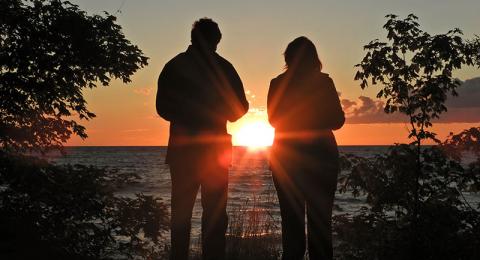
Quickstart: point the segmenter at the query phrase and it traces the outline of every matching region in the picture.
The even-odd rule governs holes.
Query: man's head
[[[219,29],[218,24],[209,18],[201,18],[194,23],[192,27],[191,35],[191,39],[192,45],[203,49],[215,51],[220,40],[222,35]]]

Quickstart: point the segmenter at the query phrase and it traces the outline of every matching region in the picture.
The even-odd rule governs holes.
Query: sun
[[[270,146],[272,145],[274,136],[274,130],[267,122],[258,120],[259,121],[246,121],[241,124],[233,133],[233,145],[246,146],[250,148],[260,148]]]

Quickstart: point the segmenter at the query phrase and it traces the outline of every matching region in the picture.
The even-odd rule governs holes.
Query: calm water
[[[61,164],[82,164],[113,168],[123,172],[129,172],[136,173],[141,177],[138,181],[119,191],[119,195],[131,195],[137,193],[151,194],[162,198],[169,206],[170,200],[170,191],[171,185],[168,165],[164,163],[166,152],[166,147],[68,147],[66,156],[53,157],[54,162]],[[233,151],[233,160],[229,175],[228,211],[235,211],[249,200],[250,202],[255,198],[259,209],[269,211],[275,218],[279,218],[279,210],[271,175],[269,170],[266,150],[250,151],[242,147],[235,147]],[[336,193],[334,215],[343,212],[353,212],[363,204],[361,198],[355,198],[350,194],[342,194]],[[350,153],[361,156],[369,156],[386,151],[387,146],[339,146],[341,153]],[[192,225],[194,234],[199,232],[201,212],[199,193],[195,205]]]

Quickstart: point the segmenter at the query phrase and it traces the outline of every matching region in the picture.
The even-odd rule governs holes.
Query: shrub
[[[166,206],[157,198],[140,194],[130,198],[114,196],[115,187],[110,184],[118,177],[115,172],[91,166],[74,165],[58,166],[37,158],[20,155],[9,155],[2,152],[0,156],[0,227],[2,238],[0,254],[9,259],[96,259],[148,257],[158,258],[163,249],[159,242],[163,234],[168,228],[168,212]]]
[[[452,136],[442,143],[436,138],[436,134],[429,130],[433,120],[447,110],[445,103],[449,94],[455,95],[460,82],[452,77],[452,72],[466,65],[479,66],[480,41],[478,37],[470,41],[462,39],[460,29],[453,29],[444,34],[431,35],[421,30],[414,14],[400,21],[395,15],[387,15],[388,20],[384,27],[387,31],[388,42],[373,41],[364,47],[368,52],[361,62],[355,80],[361,80],[361,88],[368,87],[368,79],[374,85],[378,83],[381,87],[377,97],[386,99],[385,113],[401,113],[407,116],[409,123],[409,136],[413,141],[409,144],[397,144],[389,149],[387,153],[370,158],[347,156],[343,166],[348,166],[348,175],[342,179],[342,192],[351,189],[355,196],[366,195],[367,206],[356,215],[345,214],[335,217],[335,229],[340,239],[338,250],[346,252],[340,258],[349,259],[480,259],[480,206],[472,206],[464,197],[463,192],[478,190],[479,176],[479,128],[473,128]],[[461,154],[467,150],[478,157],[465,168]],[[439,144],[434,146],[421,146],[429,139]]]

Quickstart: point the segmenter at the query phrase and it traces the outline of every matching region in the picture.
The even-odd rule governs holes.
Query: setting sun
[[[262,147],[271,146],[273,141],[274,135],[274,130],[267,122],[261,121],[247,121],[242,124],[237,130],[233,132],[233,144],[235,145],[246,146],[252,148],[258,148]]]

